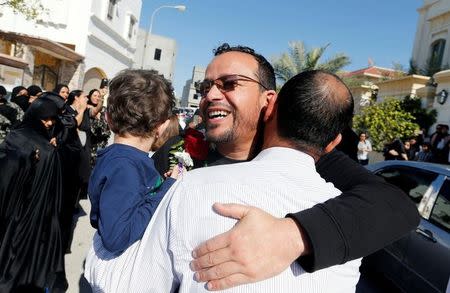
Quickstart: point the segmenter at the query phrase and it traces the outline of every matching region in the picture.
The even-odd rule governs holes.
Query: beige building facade
[[[436,124],[445,124],[450,125],[450,102],[448,98],[444,98],[450,91],[450,70],[448,70],[450,65],[450,0],[423,0],[422,6],[418,10],[419,16],[412,55],[412,59],[413,63],[420,72],[428,73],[428,76],[420,75],[412,75],[390,78],[384,78],[377,81],[369,79],[365,76],[368,83],[358,86],[350,87],[355,99],[355,113],[360,113],[362,107],[369,104],[367,101],[375,94],[377,95],[377,101],[382,101],[387,97],[403,98],[409,96],[421,98],[423,108],[433,108],[437,110],[438,115]],[[433,125],[430,129],[434,129]]]
[[[409,75],[397,79],[382,81],[377,83],[378,89],[378,98],[381,102],[387,97],[405,98],[406,96],[417,97],[417,90],[425,87],[427,83],[430,79],[430,77],[419,75]]]
[[[418,68],[426,71],[430,66],[434,67],[438,67],[442,69],[447,69],[450,64],[450,0],[424,0],[422,6],[418,9],[419,17],[414,43],[412,58],[413,62]]]
[[[432,84],[418,90],[417,96],[427,100],[427,106],[437,110],[438,115],[436,124],[445,124],[450,125],[450,102],[447,97],[450,90],[450,50],[450,0],[424,0],[422,6],[418,9],[419,17],[414,44],[412,59],[419,69],[425,70],[430,69],[438,72],[433,75]]]
[[[450,90],[450,70],[446,70],[437,73],[433,76],[437,84],[433,106],[433,108],[438,111],[438,115],[436,124],[445,124],[450,125],[450,102],[448,98]]]
[[[204,67],[198,66],[194,66],[192,74],[192,78],[186,81],[186,83],[183,89],[183,92],[180,104],[183,107],[187,107],[198,108],[200,103],[201,97],[196,91],[195,87],[195,83],[201,81],[205,78],[205,73],[206,69]]]

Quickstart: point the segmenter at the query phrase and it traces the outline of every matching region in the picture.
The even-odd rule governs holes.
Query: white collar
[[[253,160],[259,161],[260,160],[268,160],[285,161],[290,164],[299,163],[303,165],[305,164],[315,166],[315,162],[312,156],[305,153],[292,148],[286,147],[271,147],[261,151]]]

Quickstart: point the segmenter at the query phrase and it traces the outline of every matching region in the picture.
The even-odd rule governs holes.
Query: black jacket
[[[317,171],[327,181],[331,182],[342,191],[341,195],[309,209],[288,215],[302,226],[309,238],[313,253],[305,257],[301,257],[297,260],[307,272],[311,272],[368,255],[399,239],[417,226],[420,219],[416,207],[404,192],[395,186],[387,183],[384,179],[374,175],[339,151],[333,151],[320,159],[316,165]]]

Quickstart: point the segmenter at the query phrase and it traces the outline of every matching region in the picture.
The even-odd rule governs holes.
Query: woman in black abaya
[[[42,98],[33,102],[26,113],[22,124],[10,132],[0,147],[0,170],[2,170],[0,178],[0,292],[33,292],[47,288],[54,292],[63,292],[67,287],[64,270],[64,252],[62,246],[60,222],[59,218],[62,198],[61,171],[61,162],[55,146],[50,143],[51,133],[58,111],[56,104],[52,101]]]

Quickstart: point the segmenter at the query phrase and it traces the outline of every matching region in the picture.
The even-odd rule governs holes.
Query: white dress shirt
[[[203,241],[232,228],[237,220],[216,215],[211,208],[214,202],[245,204],[258,207],[277,217],[283,217],[288,213],[306,209],[339,195],[340,191],[330,183],[326,183],[316,171],[313,158],[294,149],[276,147],[264,150],[251,162],[197,169],[188,173],[170,189],[160,204],[145,233],[142,240],[132,246],[122,255],[111,263],[102,247],[100,237],[97,237],[86,262],[86,276],[93,287],[106,292],[174,292],[178,289],[182,292],[206,292],[205,283],[199,283],[194,280],[194,274],[189,268],[192,250]],[[359,276],[360,259],[343,264],[320,270],[314,273],[306,273],[296,262],[278,276],[270,279],[229,289],[225,292],[354,292]]]

